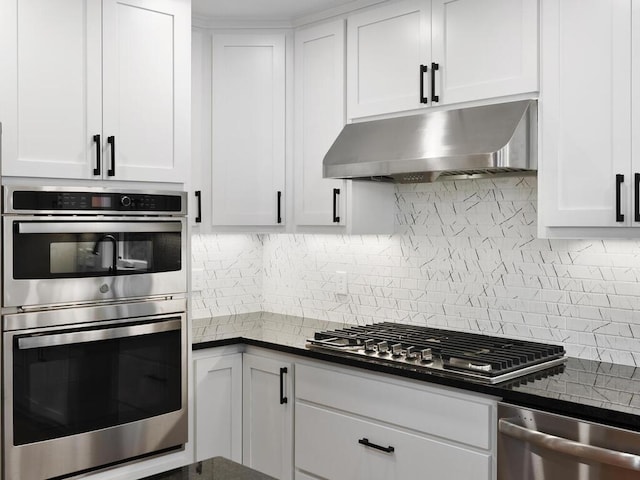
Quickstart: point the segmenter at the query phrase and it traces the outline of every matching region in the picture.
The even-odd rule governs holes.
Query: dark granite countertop
[[[144,480],[275,480],[274,478],[222,457],[215,457],[213,458],[159,474],[144,478]]]
[[[249,319],[245,316],[218,317],[206,320],[206,324],[199,333],[194,336],[194,350],[241,343],[367,370],[393,375],[500,397],[506,402],[628,429],[640,431],[640,369],[635,367],[575,358],[569,358],[565,365],[496,385],[485,385],[418,371],[410,367],[383,365],[358,358],[341,356],[333,353],[305,349],[305,342],[315,331],[333,328],[343,328],[342,324],[267,313],[255,314]]]

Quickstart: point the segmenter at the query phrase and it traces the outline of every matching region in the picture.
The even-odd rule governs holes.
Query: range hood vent
[[[325,178],[361,179],[405,183],[418,183],[434,181],[439,178],[477,178],[489,175],[505,175],[535,173],[537,166],[537,102],[533,100],[513,102],[454,110],[431,112],[418,115],[355,123],[346,125],[324,158],[323,173]]]

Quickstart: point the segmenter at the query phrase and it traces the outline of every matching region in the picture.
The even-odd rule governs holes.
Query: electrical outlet
[[[347,295],[348,291],[347,272],[345,271],[336,271],[335,278],[335,286],[337,295]]]

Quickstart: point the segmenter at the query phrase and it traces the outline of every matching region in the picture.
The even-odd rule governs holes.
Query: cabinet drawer
[[[332,370],[299,364],[296,368],[296,398],[366,417],[485,449],[491,448],[491,429],[494,407],[492,400],[474,399],[461,393],[452,392],[443,389],[439,393],[432,388],[386,379],[382,380],[339,372]]]
[[[335,480],[346,480],[380,478],[423,478],[427,471],[430,478],[457,480],[463,479],[488,480],[491,474],[491,455],[469,450],[391,428],[311,405],[296,404],[295,449],[295,468],[323,478]],[[361,444],[365,440],[384,448],[394,448],[391,453]]]

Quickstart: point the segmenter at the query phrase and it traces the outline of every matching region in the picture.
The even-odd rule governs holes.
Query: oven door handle
[[[76,221],[54,222],[35,222],[16,222],[16,226],[18,234],[55,234],[78,233],[90,233],[119,232],[128,233],[132,232],[136,233],[161,232],[178,232],[182,230],[181,221],[152,222],[90,222]]]
[[[500,419],[498,427],[499,432],[510,437],[550,450],[574,457],[580,458],[635,471],[640,471],[640,456],[586,444],[560,437],[529,429],[504,419]]]
[[[18,349],[22,350],[38,348],[93,342],[135,336],[145,335],[177,330],[181,329],[181,320],[177,319],[173,320],[120,327],[106,328],[65,333],[47,334],[22,337],[18,339]]]

